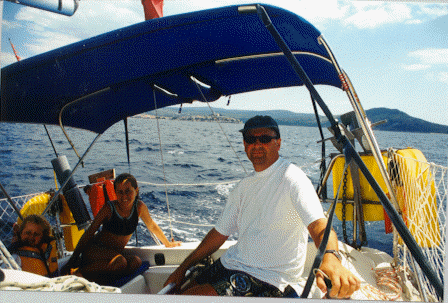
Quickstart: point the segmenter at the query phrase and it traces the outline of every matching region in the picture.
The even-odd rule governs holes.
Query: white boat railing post
[[[11,255],[1,240],[0,241],[0,257],[4,263],[8,265],[13,269],[17,270],[21,270],[20,266],[17,263]]]
[[[173,290],[176,286],[176,284],[174,283],[170,283],[163,288],[156,294],[160,295],[164,295],[167,294]],[[187,271],[185,275],[185,279],[188,280],[192,274],[193,272],[193,267],[188,270]]]
[[[170,292],[176,285],[175,283],[171,283],[167,285],[163,288],[156,294],[160,295],[164,295]]]

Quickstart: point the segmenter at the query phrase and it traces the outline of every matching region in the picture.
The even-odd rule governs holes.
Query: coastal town
[[[233,118],[224,116],[218,113],[217,114],[211,115],[187,115],[165,116],[160,116],[156,117],[155,115],[145,114],[141,114],[134,116],[134,118],[153,119],[177,120],[182,121],[205,122],[209,122],[232,123],[242,123],[242,121],[238,119]]]

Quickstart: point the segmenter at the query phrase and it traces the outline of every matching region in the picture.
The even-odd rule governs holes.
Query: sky
[[[350,78],[365,110],[382,107],[400,110],[414,117],[435,123],[447,125],[448,91],[448,1],[394,1],[278,0],[265,0],[261,2],[284,8],[308,20],[321,32],[333,51],[338,62]],[[74,15],[69,17],[3,1],[1,52],[0,62],[3,67],[16,61],[8,39],[13,43],[19,56],[23,59],[112,30],[145,21],[141,0],[80,0],[78,9]],[[223,97],[212,106],[233,109],[268,110],[280,109],[309,114],[314,110],[304,87],[260,92],[233,96],[229,107]],[[227,5],[251,3],[255,1],[207,0],[164,0],[164,15],[167,16]],[[345,94],[335,88],[318,86],[318,91],[333,113],[337,115],[351,110]]]

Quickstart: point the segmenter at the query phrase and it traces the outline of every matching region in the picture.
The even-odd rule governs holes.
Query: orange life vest
[[[43,243],[40,249],[33,247],[27,246],[23,246],[17,249],[16,254],[20,256],[21,262],[21,266],[22,270],[44,276],[49,276],[55,272],[56,272],[58,268],[56,243],[54,240],[49,243]]]
[[[107,181],[100,182],[92,185],[89,195],[89,200],[93,215],[95,217],[101,208],[102,208],[106,201],[113,201],[117,199],[114,188],[113,181],[111,180],[105,180]]]

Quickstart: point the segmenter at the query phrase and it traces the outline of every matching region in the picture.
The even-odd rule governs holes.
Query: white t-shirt
[[[301,291],[297,284],[304,267],[306,256],[306,247],[308,240],[308,233],[307,226],[316,220],[325,217],[319,200],[311,182],[300,168],[283,159],[279,158],[276,162],[267,169],[261,172],[256,172],[241,181],[231,193],[225,208],[215,227],[218,232],[224,235],[238,234],[238,243],[229,248],[221,258],[221,262],[227,269],[243,271],[259,279],[277,287],[282,291],[289,284],[297,290]]]

